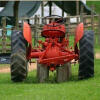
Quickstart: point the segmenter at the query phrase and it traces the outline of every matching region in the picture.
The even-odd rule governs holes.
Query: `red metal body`
[[[65,30],[66,32],[65,27],[64,25],[59,25],[59,23],[53,23],[55,22],[51,23],[47,25],[46,24],[43,28],[42,35],[43,36],[47,38],[58,38],[65,37]]]
[[[76,30],[75,35],[74,47],[76,45],[83,36],[84,32],[84,28],[83,23],[81,23],[77,26]]]
[[[77,60],[78,60],[79,55],[77,54],[79,53],[75,53],[75,50],[71,50],[69,47],[69,37],[68,35],[66,40],[65,37],[65,26],[63,24],[55,23],[53,22],[49,24],[44,26],[43,29],[43,30],[41,35],[45,37],[45,42],[39,41],[39,45],[37,49],[33,48],[32,47],[32,42],[31,31],[29,25],[26,23],[24,23],[24,26],[23,31],[24,37],[27,41],[29,44],[27,55],[27,59],[30,60],[32,59],[30,58],[37,58],[39,59],[39,63],[44,64],[46,64],[52,71],[58,66],[66,63],[69,62],[74,59]],[[76,46],[77,42],[80,40],[83,35],[83,24],[81,24],[83,23],[79,24],[76,30],[75,41],[74,46]]]
[[[24,21],[23,30],[23,35],[27,42],[32,46],[32,41],[31,30],[30,26],[25,22]]]

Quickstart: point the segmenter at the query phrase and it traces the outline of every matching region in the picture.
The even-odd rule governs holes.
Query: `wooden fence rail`
[[[81,15],[76,16],[72,16],[68,15],[67,17],[64,17],[64,23],[66,26],[66,34],[68,34],[68,33],[72,35],[75,33],[75,30],[77,26],[80,22],[83,22],[84,24],[84,29],[87,30],[94,30],[97,35],[98,35],[98,40],[100,44],[100,15],[94,15],[92,12],[91,15],[86,15],[83,13],[79,14]],[[26,17],[18,19],[23,22],[22,23],[25,21],[28,21],[29,25],[30,24],[32,31],[32,35],[34,39],[34,45],[37,46],[38,37],[39,39],[41,36],[40,34],[44,24],[45,23],[43,22],[48,23],[48,21],[50,18],[40,17],[36,15],[34,18],[26,18]],[[6,32],[8,31],[6,27],[6,20],[5,16],[2,20],[2,36],[0,36],[0,53],[3,53],[10,52],[11,48],[10,37],[7,36]],[[73,17],[75,20],[74,22],[70,20],[72,20]],[[10,30],[13,30],[17,27],[14,27]],[[20,30],[21,29],[23,28],[16,28]]]

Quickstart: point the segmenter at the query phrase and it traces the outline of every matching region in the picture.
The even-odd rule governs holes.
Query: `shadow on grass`
[[[40,83],[39,83],[37,78],[36,75],[36,71],[32,71],[34,72],[29,72],[29,73],[26,79],[22,82],[13,82],[11,81],[11,77],[9,73],[7,74],[0,74],[0,84],[42,84]],[[57,84],[55,71],[54,73],[50,73],[49,78],[46,80],[45,80],[44,84]],[[64,83],[75,82],[79,82],[82,80],[78,80],[78,75],[74,74],[73,74],[68,81],[62,82],[60,83]],[[89,79],[85,79],[83,80],[87,80]]]
[[[46,79],[44,83],[53,84],[57,84],[58,82],[56,80],[56,73],[54,72],[50,72],[49,78],[47,80]],[[38,83],[39,84],[38,80],[36,76],[37,75],[31,75],[33,74],[29,75],[25,81],[23,82],[26,83],[33,84],[37,84]],[[62,82],[60,83],[71,82],[78,82],[79,80],[78,81],[78,76],[76,75],[72,75],[68,81]]]
[[[36,72],[34,72],[30,74],[29,75],[27,78],[24,82],[25,83],[27,83],[32,84],[30,83],[34,84],[38,84],[37,83],[39,84],[38,77],[37,79]],[[51,73],[53,72],[50,72],[49,78],[45,80],[44,84],[45,83],[57,83],[56,80],[56,76],[55,72]]]

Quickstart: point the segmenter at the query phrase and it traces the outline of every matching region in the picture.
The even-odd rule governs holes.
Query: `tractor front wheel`
[[[79,44],[80,49],[80,53],[79,56],[80,54],[79,59],[79,79],[85,79],[91,77],[95,76],[94,75],[94,32],[92,31],[85,31],[84,35],[80,41]]]
[[[24,80],[26,78],[27,74],[28,70],[27,72],[28,68],[27,70],[28,64],[26,57],[27,42],[24,38],[22,32],[20,31],[13,31],[11,37],[11,68],[10,66],[11,70],[11,80],[15,82],[20,82]]]

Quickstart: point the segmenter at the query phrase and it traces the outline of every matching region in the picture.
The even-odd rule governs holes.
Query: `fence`
[[[64,23],[66,27],[66,34],[68,34],[73,35],[75,32],[76,26],[81,22],[85,23],[84,24],[84,29],[87,30],[94,30],[95,32],[98,36],[98,41],[100,41],[100,15],[94,15],[94,13],[91,13],[91,15],[85,15],[85,13],[81,13],[80,15],[74,16],[70,16],[70,15],[66,17],[64,17]],[[34,45],[37,45],[38,38],[42,37],[40,35],[40,34],[43,27],[43,22],[46,22],[44,23],[48,22],[49,18],[40,17],[36,15],[34,18],[22,18],[18,19],[22,22],[24,21],[28,21],[29,25],[30,24],[32,31],[32,35],[34,39]],[[8,37],[7,34],[8,29],[6,27],[6,20],[5,16],[2,20],[2,28],[1,26],[2,32],[1,32],[2,34],[0,36],[0,53],[6,53],[11,51],[11,43],[9,35]],[[21,29],[23,28],[18,27],[16,28],[20,30]],[[11,28],[11,30],[15,29],[16,27],[12,27],[14,28]],[[74,22],[72,21],[73,19],[74,17]]]

